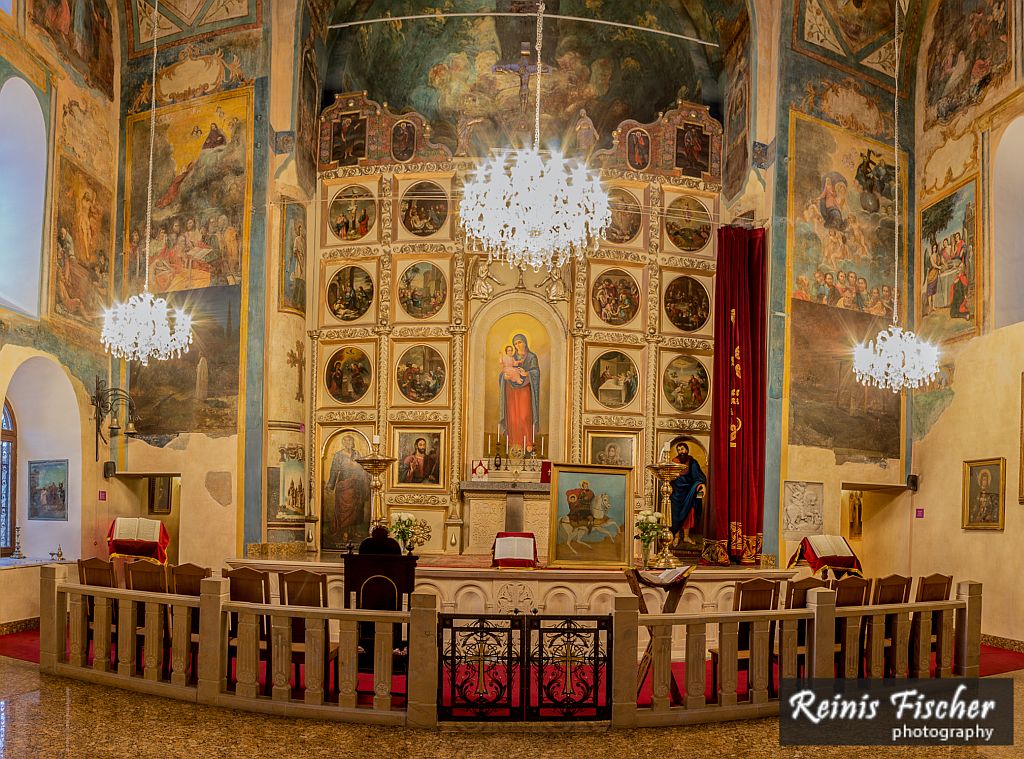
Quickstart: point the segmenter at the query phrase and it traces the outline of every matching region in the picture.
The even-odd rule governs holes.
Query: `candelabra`
[[[381,526],[387,528],[387,520],[384,510],[383,497],[382,493],[384,485],[381,475],[393,465],[397,459],[380,453],[380,445],[379,438],[375,436],[371,453],[356,460],[365,471],[371,475],[371,527]]]
[[[662,524],[666,526],[659,539],[662,545],[660,552],[651,563],[651,567],[655,569],[669,569],[677,567],[682,563],[671,553],[670,546],[672,535],[669,526],[671,522],[671,507],[670,498],[672,490],[672,482],[682,475],[685,469],[682,464],[663,461],[656,464],[648,465],[647,468],[660,482]]]
[[[16,559],[21,559],[26,557],[22,554],[20,536],[22,527],[16,525],[15,530],[15,537],[13,550],[11,554],[11,558]]]

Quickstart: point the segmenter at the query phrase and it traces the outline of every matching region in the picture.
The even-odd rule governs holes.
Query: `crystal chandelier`
[[[937,347],[921,339],[911,331],[902,329],[899,325],[899,262],[900,240],[899,189],[899,82],[900,46],[899,7],[895,13],[895,48],[896,66],[894,74],[895,87],[894,108],[894,278],[894,297],[892,323],[890,327],[879,332],[873,341],[854,346],[853,367],[857,380],[865,386],[891,390],[897,393],[906,388],[914,389],[929,384],[937,376],[939,351]]]
[[[460,205],[460,218],[469,242],[487,252],[490,258],[503,260],[513,267],[529,266],[535,270],[561,267],[573,256],[581,259],[594,246],[611,219],[608,196],[597,175],[589,171],[584,164],[566,158],[560,153],[540,150],[540,113],[544,3],[539,3],[537,9],[536,40],[536,86],[534,140],[532,148],[496,152],[466,180]]]
[[[165,360],[187,351],[192,341],[192,317],[181,309],[175,309],[173,321],[169,321],[170,307],[165,299],[156,297],[148,290],[150,243],[152,234],[153,177],[156,116],[157,26],[159,0],[155,1],[152,14],[153,36],[149,158],[144,262],[145,266],[145,280],[143,292],[132,296],[124,303],[116,303],[105,311],[101,339],[107,352],[116,358],[139,362],[147,366],[150,359]]]

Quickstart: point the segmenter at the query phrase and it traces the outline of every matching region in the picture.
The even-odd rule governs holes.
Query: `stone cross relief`
[[[301,339],[296,341],[295,350],[289,350],[287,354],[287,363],[289,367],[295,367],[297,370],[297,391],[295,395],[295,400],[301,403],[304,402],[304,371],[305,367],[304,344]]]

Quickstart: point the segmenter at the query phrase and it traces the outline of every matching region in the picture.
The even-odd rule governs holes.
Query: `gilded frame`
[[[310,270],[309,264],[310,256],[308,243],[309,239],[309,219],[308,208],[304,203],[288,198],[282,198],[281,202],[279,222],[280,228],[279,233],[277,303],[277,312],[282,313],[290,313],[305,317],[309,302]],[[306,249],[303,253],[305,257],[304,299],[301,310],[286,304],[285,286],[288,233],[288,217],[289,209],[293,206],[301,206],[303,215],[303,222],[307,242]]]
[[[379,295],[379,274],[377,261],[373,258],[356,258],[325,261],[321,260],[319,286],[319,323],[327,327],[342,329],[375,324],[378,309]],[[328,293],[331,283],[338,272],[349,267],[355,267],[363,270],[369,277],[373,287],[373,297],[365,313],[354,319],[346,321],[336,316],[329,304]]]
[[[391,429],[391,444],[388,455],[396,457],[395,465],[391,469],[389,491],[443,491],[447,489],[448,473],[450,466],[450,454],[447,440],[448,434],[448,425],[406,425],[392,424]],[[438,483],[404,483],[400,481],[403,456],[401,445],[403,436],[423,437],[437,435],[437,448],[440,452],[437,463]]]
[[[1000,531],[1004,529],[1005,519],[1005,457],[963,461],[962,496],[962,529],[969,530],[991,530]],[[984,504],[979,503],[972,516],[970,499],[972,482],[975,476],[974,471],[979,470],[977,475],[980,488],[980,479],[983,472],[988,471],[991,479],[991,471],[993,467],[998,467],[999,474],[998,513],[996,520],[989,519],[983,520],[977,518],[981,509],[985,508]]]
[[[590,413],[621,415],[645,414],[646,372],[645,348],[613,343],[590,343],[586,346],[585,357],[585,372],[584,376],[585,410]],[[592,374],[602,356],[613,353],[620,353],[630,360],[636,373],[637,386],[632,398],[626,403],[620,406],[608,405],[601,401],[593,386]]]
[[[660,232],[662,239],[662,249],[663,253],[706,258],[713,258],[716,253],[716,244],[715,225],[718,213],[718,207],[715,196],[702,195],[694,192],[680,192],[666,187],[661,212]],[[707,241],[699,248],[695,250],[687,250],[676,245],[670,237],[667,228],[667,224],[669,220],[669,210],[674,202],[683,198],[687,198],[697,201],[708,215],[707,223],[710,227]]]
[[[677,417],[681,416],[710,418],[712,406],[710,402],[714,380],[713,354],[708,354],[691,351],[683,351],[668,349],[660,349],[658,363],[657,385],[658,401],[658,415],[664,417]],[[708,378],[708,385],[706,394],[701,404],[692,410],[682,411],[675,407],[668,398],[665,391],[665,375],[671,363],[679,358],[687,358],[697,361],[703,367]]]
[[[637,203],[637,210],[640,215],[640,226],[635,236],[627,242],[613,242],[602,236],[600,240],[600,249],[605,250],[633,250],[647,252],[650,238],[649,221],[650,191],[647,182],[634,182],[620,181],[606,186],[609,194],[617,190],[627,193]]]
[[[322,359],[317,369],[320,386],[319,403],[320,408],[371,408],[376,406],[379,383],[377,360],[377,343],[373,340],[360,340],[356,341],[327,341],[320,344]],[[350,402],[339,401],[330,391],[327,381],[327,371],[329,363],[337,351],[346,348],[356,348],[364,354],[370,366],[370,374],[366,391],[356,399]]]
[[[660,291],[661,295],[658,311],[659,324],[662,334],[690,337],[702,337],[711,338],[714,334],[715,280],[714,275],[689,269],[684,269],[663,267],[661,271]],[[684,330],[673,323],[667,311],[668,297],[668,290],[673,283],[683,277],[687,277],[697,282],[704,290],[708,297],[709,313],[707,320],[701,327],[691,331]]]
[[[569,568],[622,568],[631,566],[633,553],[632,536],[633,528],[632,519],[634,504],[633,467],[589,465],[582,464],[554,463],[552,467],[549,516],[549,532],[547,566]],[[568,499],[570,491],[578,488],[585,478],[588,485],[592,479],[599,487],[611,487],[616,495],[621,487],[622,502],[610,505],[613,512],[621,505],[621,519],[616,519],[615,524],[618,529],[612,540],[617,545],[612,559],[586,559],[586,550],[579,554],[569,543],[573,542],[573,535],[584,528],[572,528],[568,513]],[[586,536],[593,535],[595,531],[604,532],[603,544],[609,534],[609,529],[598,530],[586,529]],[[560,540],[561,534],[568,531],[568,538],[563,544]],[[594,528],[601,524],[599,516],[595,521]],[[615,484],[615,479],[621,479],[621,486]],[[559,550],[561,545],[569,550]],[[582,533],[576,539],[583,539]],[[588,546],[592,555],[594,549]]]
[[[328,248],[379,244],[381,237],[382,225],[379,180],[375,178],[352,178],[322,181],[319,201],[321,205],[320,212],[320,231],[321,247]],[[330,230],[330,207],[340,193],[352,186],[357,186],[369,192],[373,202],[375,217],[365,236],[354,240],[341,239]]]
[[[395,243],[418,244],[444,242],[451,242],[454,238],[456,208],[453,202],[453,191],[454,173],[439,174],[429,173],[419,173],[417,174],[399,174],[394,176],[394,185],[392,219],[392,238]],[[428,182],[434,184],[443,192],[447,208],[447,215],[438,230],[428,235],[420,236],[407,229],[403,221],[403,203],[409,190],[420,182]]]
[[[438,340],[408,339],[393,339],[391,347],[392,363],[389,374],[389,408],[410,408],[415,409],[446,408],[450,406],[453,379],[451,376],[450,341],[442,339]],[[432,399],[420,402],[411,400],[402,393],[398,383],[398,373],[402,366],[402,360],[408,352],[417,347],[426,347],[434,350],[439,354],[443,362],[445,375],[442,387],[438,394]]]
[[[610,261],[595,261],[590,264],[586,291],[588,322],[590,328],[605,331],[643,332],[647,324],[648,305],[646,295],[650,284],[646,266]],[[636,312],[630,320],[622,324],[614,324],[604,320],[597,312],[594,302],[594,289],[599,279],[612,271],[618,271],[630,277],[637,289],[638,301],[636,305]]]

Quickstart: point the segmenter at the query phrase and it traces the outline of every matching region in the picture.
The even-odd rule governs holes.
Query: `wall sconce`
[[[126,390],[115,387],[108,387],[106,381],[97,376],[94,395],[89,399],[94,409],[95,429],[96,461],[99,461],[99,442],[101,438],[105,444],[109,442],[103,433],[103,421],[109,414],[110,420],[108,431],[111,440],[123,432],[127,436],[133,436],[137,434],[135,424],[139,419],[136,411],[134,402]],[[127,423],[123,431],[119,421],[117,410],[121,403],[126,407]]]

